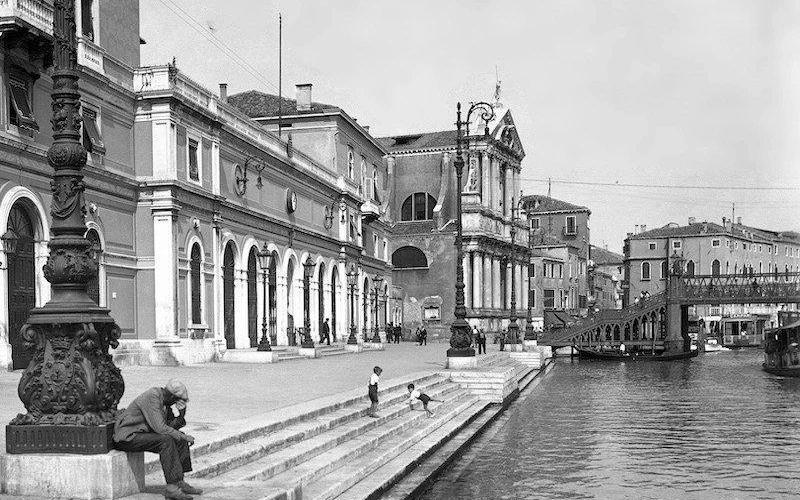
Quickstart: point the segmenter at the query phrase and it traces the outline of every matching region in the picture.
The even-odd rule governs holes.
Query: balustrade
[[[52,35],[53,17],[53,9],[52,2],[48,2],[44,0],[0,0],[0,18],[7,19],[18,18],[28,23],[32,26],[44,32]]]

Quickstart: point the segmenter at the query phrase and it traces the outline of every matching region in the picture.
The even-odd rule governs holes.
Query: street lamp
[[[513,345],[519,343],[519,327],[517,323],[516,304],[516,289],[515,285],[516,277],[516,268],[515,270],[516,258],[515,238],[516,232],[516,222],[519,218],[519,203],[516,203],[513,195],[511,201],[511,224],[510,228],[511,246],[511,254],[510,258],[511,272],[510,316],[509,321],[507,343]]]
[[[51,235],[48,258],[42,272],[51,285],[51,299],[42,307],[33,308],[20,332],[25,344],[34,352],[19,382],[18,394],[27,412],[14,418],[6,428],[6,449],[8,453],[66,453],[97,454],[109,452],[118,403],[124,393],[124,381],[108,350],[118,347],[121,331],[106,307],[101,307],[88,295],[87,284],[98,276],[98,263],[92,252],[92,243],[86,239],[84,192],[87,187],[82,174],[88,155],[81,142],[80,93],[78,82],[76,26],[73,1],[55,0],[53,4],[52,134],[53,140],[47,153],[48,162],[54,171],[51,182]],[[4,244],[14,246],[14,235],[7,232],[3,238]]]
[[[347,280],[350,293],[350,330],[347,343],[351,345],[357,345],[358,343],[355,322],[355,290],[358,279],[358,273],[355,264],[351,264],[347,274]]]
[[[457,177],[456,218],[456,268],[454,321],[451,326],[450,349],[446,350],[448,358],[470,358],[475,359],[475,351],[472,347],[472,335],[470,327],[466,319],[466,312],[464,292],[463,248],[462,199],[462,178],[464,163],[462,152],[462,143],[464,139],[462,135],[462,127],[466,126],[468,142],[470,118],[473,112],[479,111],[481,119],[485,124],[484,134],[488,136],[488,124],[495,116],[494,109],[490,104],[483,102],[479,102],[471,104],[466,116],[466,121],[461,120],[461,103],[457,103],[457,127],[456,156],[454,162]]]
[[[381,290],[380,291],[381,285],[384,279],[380,274],[376,274],[373,279],[374,313],[374,323],[372,343],[381,343],[381,339],[379,333],[379,298]]]
[[[304,273],[303,277],[304,283],[304,319],[303,338],[301,342],[301,347],[306,348],[314,348],[314,343],[310,331],[310,280],[314,272],[315,262],[309,255],[304,263],[303,261]]]
[[[257,349],[259,351],[271,351],[271,348],[268,333],[268,278],[268,274],[272,265],[273,257],[272,252],[268,249],[266,241],[261,250],[257,254],[260,266],[263,272],[263,298],[262,302],[263,306],[262,337]]]
[[[532,261],[533,231],[530,213],[526,210],[528,221],[528,288],[527,293],[528,300],[527,307],[526,324],[524,340],[536,342],[537,340],[537,335],[534,329],[532,319],[532,311],[535,305],[531,291],[535,277],[534,272],[534,264]],[[522,201],[522,196],[520,196],[520,201]]]

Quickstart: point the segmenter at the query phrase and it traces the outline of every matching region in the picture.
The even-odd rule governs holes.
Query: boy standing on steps
[[[434,399],[419,390],[415,389],[415,385],[411,382],[407,387],[409,393],[409,405],[412,411],[413,410],[413,406],[416,401],[420,401],[423,405],[423,409],[427,412],[429,418],[435,415],[428,407],[428,403],[431,401],[443,402],[443,401]]]
[[[368,394],[371,404],[367,415],[375,419],[379,417],[376,412],[378,405],[378,388],[379,378],[383,370],[378,366],[374,366],[373,373],[370,378],[368,386]]]

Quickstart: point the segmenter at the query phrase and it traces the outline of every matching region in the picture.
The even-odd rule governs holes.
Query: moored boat
[[[612,361],[669,361],[685,359],[696,357],[700,351],[695,349],[688,351],[678,351],[655,353],[636,352],[604,351],[575,347],[581,358],[590,359]]]
[[[783,314],[779,313],[779,327],[768,331],[765,335],[764,347],[765,351],[765,360],[762,365],[763,369],[769,373],[781,376],[794,377],[800,377],[800,315],[787,313]]]

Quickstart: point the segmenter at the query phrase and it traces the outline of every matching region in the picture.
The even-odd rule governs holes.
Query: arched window
[[[419,192],[407,197],[404,201],[401,208],[401,221],[433,220],[433,212],[436,205],[436,199],[432,196],[423,192]]]
[[[428,264],[426,256],[419,248],[409,246],[405,246],[397,249],[392,255],[392,265],[397,269],[422,268],[427,268]]]
[[[193,324],[202,324],[201,303],[201,271],[202,253],[199,243],[194,243],[191,250],[190,259],[190,277],[191,299],[191,320]]]
[[[694,276],[695,272],[695,266],[694,261],[690,260],[687,262],[686,269],[686,274],[689,276]]]
[[[717,277],[720,273],[720,261],[715,259],[712,263],[711,270],[711,274]]]
[[[665,260],[661,262],[660,271],[660,278],[663,279],[667,279],[668,273],[668,264],[667,260]]]
[[[643,262],[641,266],[641,279],[644,280],[650,280],[651,278],[651,270],[650,263],[648,262]]]

